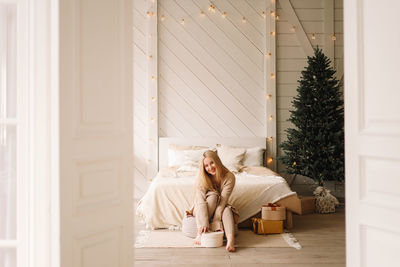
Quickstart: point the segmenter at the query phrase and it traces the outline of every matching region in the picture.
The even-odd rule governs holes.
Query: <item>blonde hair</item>
[[[203,153],[203,156],[200,162],[199,174],[198,174],[196,186],[202,190],[206,192],[210,190],[211,191],[215,191],[219,192],[220,188],[216,188],[212,181],[212,175],[211,175],[205,170],[204,163],[204,159],[208,157],[209,158],[211,158],[214,162],[216,169],[216,180],[220,185],[226,175],[229,171],[222,163],[221,160],[216,152],[212,150],[208,150]]]

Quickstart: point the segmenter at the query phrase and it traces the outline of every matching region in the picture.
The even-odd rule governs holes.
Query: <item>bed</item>
[[[168,228],[173,229],[179,229],[186,210],[190,209],[193,204],[193,196],[195,180],[197,175],[198,162],[193,162],[193,159],[200,158],[205,149],[217,149],[222,161],[229,169],[233,170],[236,178],[236,184],[229,201],[240,213],[239,223],[244,222],[259,212],[261,206],[267,203],[283,203],[290,210],[297,212],[299,202],[296,193],[291,191],[285,179],[265,167],[256,166],[256,161],[260,166],[264,161],[263,157],[266,143],[266,138],[221,138],[214,137],[210,138],[159,138],[159,171],[145,194],[139,201],[136,213],[141,220],[145,222],[147,228],[152,229]],[[248,166],[242,163],[253,165]],[[192,161],[188,160],[192,157]],[[245,151],[242,157],[243,150]]]

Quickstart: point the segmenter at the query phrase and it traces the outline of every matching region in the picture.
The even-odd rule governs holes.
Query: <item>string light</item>
[[[273,118],[271,114],[269,117],[269,120],[272,120]]]
[[[271,37],[272,36],[275,36],[275,32],[270,32]]]
[[[242,22],[245,23],[247,22],[247,19],[244,17],[242,17]]]
[[[266,18],[266,14],[265,11],[262,11],[261,14],[263,18]]]
[[[152,160],[148,159],[146,160],[147,164],[150,164],[151,161]]]
[[[295,26],[292,26],[292,31],[294,32],[296,28]]]
[[[149,38],[152,38],[152,34],[149,34]]]
[[[182,18],[180,23],[181,23],[183,26],[185,22],[183,18]]]
[[[161,21],[163,21],[165,20],[165,15],[161,15],[161,19],[160,17]]]
[[[293,163],[293,167],[294,166],[297,164],[295,160]]]
[[[268,141],[272,141],[273,137],[271,136],[268,138],[267,139]]]
[[[153,143],[153,139],[151,138],[149,138],[149,143],[152,144]]]
[[[275,78],[275,74],[273,73],[271,73],[270,76],[271,79]]]
[[[273,159],[270,157],[269,159],[268,157],[267,163],[272,163]]]
[[[276,15],[276,20],[279,20],[280,19],[279,15]]]
[[[271,99],[272,97],[272,95],[271,94],[267,94],[266,97],[266,99]]]
[[[148,10],[146,13],[147,18],[148,17],[149,18],[151,14]]]
[[[208,8],[209,11],[215,13],[216,11],[215,6],[214,5],[210,5]]]
[[[275,16],[275,12],[272,10],[271,9],[270,14],[273,18]]]
[[[315,34],[313,33],[311,38],[314,40],[316,39]]]
[[[151,15],[154,16],[155,16],[155,12],[152,12]]]
[[[153,75],[152,74],[151,78],[153,81],[157,78]]]
[[[148,58],[151,59],[152,59],[152,55],[149,55]]]
[[[201,11],[200,14],[201,16],[205,16],[205,12],[203,11]]]
[[[332,40],[335,41],[336,39],[336,37],[334,33],[332,36]]]
[[[272,57],[271,56],[271,53],[267,53],[266,56],[268,58]]]
[[[226,12],[223,12],[221,16],[224,18],[226,18],[227,14]]]
[[[153,97],[150,99],[154,102],[156,99],[157,98]]]
[[[152,117],[151,116],[150,120],[153,124],[155,121],[156,120]]]

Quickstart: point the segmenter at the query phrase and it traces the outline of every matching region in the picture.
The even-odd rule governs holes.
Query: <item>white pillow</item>
[[[237,172],[243,166],[242,162],[245,154],[246,153],[246,149],[238,147],[234,147],[228,146],[221,145],[217,146],[217,152],[222,162],[229,170]]]
[[[177,171],[181,172],[186,171],[197,171],[199,167],[200,161],[202,158],[203,154],[208,148],[207,149],[193,150],[184,150],[184,161],[180,166]]]
[[[246,151],[243,161],[243,165],[248,166],[263,166],[263,157],[265,149],[261,147],[255,147],[251,148],[247,148]]]
[[[184,150],[182,150],[168,149],[168,167],[177,166],[179,166],[183,164],[185,160]]]

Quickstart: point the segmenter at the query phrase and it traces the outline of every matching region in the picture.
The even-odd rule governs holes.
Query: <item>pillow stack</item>
[[[237,172],[245,166],[263,166],[263,162],[264,148],[260,147],[245,148],[243,147],[236,147],[221,145],[217,145],[217,152],[222,162],[230,171]]]

